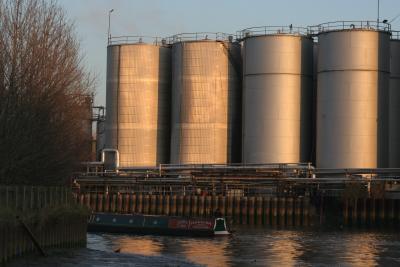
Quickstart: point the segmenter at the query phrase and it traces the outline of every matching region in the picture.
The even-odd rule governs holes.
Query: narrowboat
[[[214,236],[229,235],[230,231],[228,230],[226,221],[224,217],[206,218],[196,218],[184,217],[166,216],[154,215],[132,214],[95,213],[93,213],[88,220],[88,232],[100,232],[123,233],[148,234],[167,235],[178,235],[201,236]]]

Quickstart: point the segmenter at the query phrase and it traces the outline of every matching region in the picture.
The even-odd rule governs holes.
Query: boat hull
[[[222,219],[206,218],[197,218],[175,217],[150,215],[134,214],[121,214],[99,213],[94,213],[90,218],[88,224],[88,232],[100,232],[121,233],[144,234],[169,235],[184,236],[202,236],[207,237],[224,234],[225,235],[230,233],[225,229],[215,229],[217,225],[216,221]]]

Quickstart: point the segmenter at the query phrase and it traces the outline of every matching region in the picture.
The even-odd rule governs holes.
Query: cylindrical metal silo
[[[389,168],[400,168],[400,37],[399,32],[392,32],[392,39],[390,43],[390,74],[389,97]]]
[[[319,25],[318,81],[317,104],[317,158],[316,162],[318,168],[368,168],[385,167],[387,163],[387,145],[388,141],[387,118],[389,71],[389,30],[387,25],[377,25],[372,22],[345,22],[336,24],[331,23]]]
[[[205,34],[187,35],[176,35],[172,50],[172,71],[173,75],[172,86],[171,164],[224,164],[239,161],[240,153],[240,116],[241,72],[240,45],[226,40],[226,38],[221,38],[217,35],[215,39],[209,39]]]
[[[287,27],[262,27],[243,30],[244,44],[243,67],[244,78],[243,97],[243,110],[242,135],[243,149],[242,153],[243,163],[292,163],[307,162],[311,160],[312,101],[313,79],[313,40],[305,34],[307,29]]]
[[[170,48],[159,44],[145,44],[140,41],[136,43],[108,45],[107,80],[106,125],[105,129],[106,137],[106,148],[118,149],[119,154],[119,167],[155,166],[161,163],[168,163],[169,155],[170,123]]]

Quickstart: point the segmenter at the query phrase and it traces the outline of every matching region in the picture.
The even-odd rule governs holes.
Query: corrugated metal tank
[[[240,44],[213,40],[197,40],[195,41],[179,41],[174,43],[172,49],[172,61],[173,71],[172,88],[171,163],[176,164],[220,164],[238,162],[240,155],[240,116],[241,74]]]
[[[243,100],[243,138],[243,163],[290,163],[307,162],[311,160],[312,101],[313,79],[313,42],[311,38],[299,33],[269,33],[255,36],[245,35],[244,43],[243,70],[244,75]]]
[[[389,71],[389,33],[385,31],[377,31],[370,28],[359,28],[352,23],[349,29],[323,31],[319,33],[317,110],[317,168],[368,168],[385,167],[387,163],[387,118]]]
[[[390,75],[389,98],[389,168],[400,168],[400,39],[392,39],[390,43]],[[400,36],[398,34],[394,37],[398,38]]]
[[[170,48],[158,45],[139,43],[134,44],[114,45],[108,46],[107,65],[107,76],[106,125],[105,129],[106,135],[106,148],[118,149],[120,157],[120,167],[155,166],[161,163],[168,163],[169,155],[170,125],[170,81],[171,77],[170,56]]]

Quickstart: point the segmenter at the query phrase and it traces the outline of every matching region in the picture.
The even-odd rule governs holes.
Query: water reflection
[[[201,238],[154,236],[117,235],[99,235],[89,234],[88,239],[88,248],[110,251],[120,246],[121,252],[145,255],[160,255],[184,259],[197,264],[209,266],[289,266],[334,265],[357,266],[400,265],[400,237],[398,233],[394,233],[359,231],[321,231],[283,230],[259,228],[239,228],[233,237],[211,238]]]

